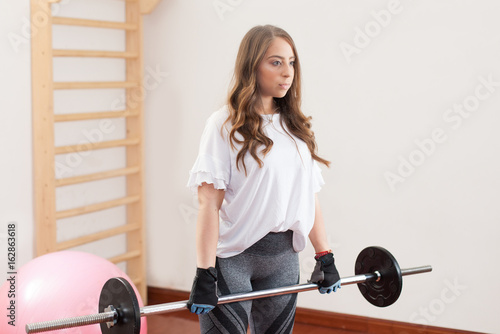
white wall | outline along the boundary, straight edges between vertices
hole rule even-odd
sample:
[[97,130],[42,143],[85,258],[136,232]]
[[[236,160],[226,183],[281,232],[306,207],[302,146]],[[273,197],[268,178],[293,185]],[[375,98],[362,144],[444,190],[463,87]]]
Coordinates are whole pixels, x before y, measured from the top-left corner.
[[[499,125],[500,87],[500,45],[498,13],[500,6],[496,1],[461,1],[459,5],[451,1],[369,1],[360,2],[239,0],[189,1],[164,0],[153,13],[145,17],[145,65],[165,72],[164,80],[150,92],[146,104],[149,285],[189,290],[195,265],[194,235],[196,211],[191,194],[185,187],[189,171],[196,157],[199,140],[206,118],[224,102],[238,45],[245,32],[254,25],[270,23],[283,27],[294,37],[301,59],[304,81],[303,111],[311,115],[321,154],[333,162],[332,168],[323,170],[326,185],[320,194],[331,244],[334,248],[339,270],[343,276],[353,275],[355,257],[367,245],[381,245],[390,250],[404,267],[433,264],[433,273],[406,278],[402,296],[396,304],[386,309],[375,308],[364,301],[355,287],[346,287],[334,296],[322,296],[309,292],[298,297],[300,306],[352,314],[485,332],[500,332],[496,317],[500,309],[496,301],[500,296],[487,279],[480,283],[478,277],[496,277],[499,273],[494,264],[500,253],[497,240],[499,233],[499,150],[500,136],[494,127]],[[302,253],[302,280],[306,279],[312,269],[312,248]],[[463,104],[473,111],[462,116],[449,109]],[[402,172],[392,189],[385,176],[388,172],[396,174]],[[404,166],[401,159],[414,161],[415,167]],[[483,87],[483,80],[493,80],[490,89]],[[371,37],[359,37],[366,28]],[[342,53],[350,47],[354,54]],[[382,15],[392,9],[390,18]],[[384,26],[376,22],[376,15]]]
[[33,192],[32,181],[32,139],[31,116],[31,92],[30,45],[28,39],[16,37],[23,36],[23,18],[29,18],[29,0],[23,0],[10,3],[6,1],[0,2],[0,30],[2,38],[0,40],[0,59],[3,63],[0,67],[0,101],[2,106],[0,126],[0,153],[2,157],[0,165],[0,246],[2,250],[2,254],[0,262],[1,268],[6,268],[6,249],[7,223],[12,222],[17,222],[18,244],[18,265],[24,264],[32,258],[33,248],[33,213],[32,196]]

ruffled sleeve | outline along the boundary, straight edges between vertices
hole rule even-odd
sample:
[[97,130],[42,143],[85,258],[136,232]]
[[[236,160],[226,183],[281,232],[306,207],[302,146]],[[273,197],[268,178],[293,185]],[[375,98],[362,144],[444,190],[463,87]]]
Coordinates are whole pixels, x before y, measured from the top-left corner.
[[220,114],[216,112],[207,121],[201,139],[199,149],[199,153],[195,162],[191,170],[187,186],[191,189],[194,194],[197,194],[198,187],[202,185],[202,183],[213,184],[215,189],[219,189],[226,190],[230,180],[231,163],[228,143],[221,133],[221,128],[223,121]]
[[323,178],[321,169],[318,164],[317,161],[313,160],[312,180],[314,193],[316,193],[320,191],[322,187],[325,183]]

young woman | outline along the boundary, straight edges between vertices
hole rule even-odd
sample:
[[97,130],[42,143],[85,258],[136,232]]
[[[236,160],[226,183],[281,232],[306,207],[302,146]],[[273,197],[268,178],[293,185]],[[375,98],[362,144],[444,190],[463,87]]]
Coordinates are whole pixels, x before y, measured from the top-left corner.
[[200,315],[201,333],[246,333],[249,324],[252,333],[291,333],[293,328],[297,293],[217,306],[218,296],[297,284],[299,280],[298,252],[304,249],[308,236],[315,250],[317,263],[310,280],[319,284],[320,293],[335,291],[340,285],[340,280],[326,236],[325,226],[316,194],[324,184],[318,162],[328,166],[330,162],[318,156],[310,121],[301,111],[301,83],[299,58],[292,38],[282,29],[268,25],[253,27],[243,38],[237,56],[232,88],[228,98],[228,104],[210,116],[203,131],[198,158],[190,172],[188,184],[198,195],[199,209],[196,234],[197,268],[188,306],[191,311]]

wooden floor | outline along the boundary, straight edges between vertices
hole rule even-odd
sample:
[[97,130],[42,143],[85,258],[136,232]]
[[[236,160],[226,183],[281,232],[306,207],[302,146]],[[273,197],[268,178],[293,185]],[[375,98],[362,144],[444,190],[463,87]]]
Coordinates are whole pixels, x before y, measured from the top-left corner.
[[[297,308],[296,319],[293,334],[360,334],[364,333],[379,334],[399,334],[403,333],[412,334],[475,334],[479,332],[466,331],[388,320],[367,317],[361,316],[303,308]],[[198,316],[189,312],[173,312],[156,315],[141,318],[148,322],[148,334],[167,334],[171,333],[190,334],[196,334],[200,333],[198,321]],[[149,305],[161,304],[189,299],[189,292],[155,287],[148,287],[148,301]]]
[[[147,317],[148,327],[148,334],[166,334],[171,333],[194,334],[200,333],[197,317],[189,314],[183,314],[182,316],[172,315],[155,315]],[[296,323],[294,327],[294,334],[356,334],[356,332],[337,330],[329,328],[308,325],[304,324]]]

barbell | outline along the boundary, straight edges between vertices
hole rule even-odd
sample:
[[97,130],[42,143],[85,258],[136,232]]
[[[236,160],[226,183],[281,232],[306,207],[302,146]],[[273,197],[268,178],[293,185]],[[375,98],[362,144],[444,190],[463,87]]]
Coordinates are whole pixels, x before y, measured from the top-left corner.
[[[102,288],[99,299],[98,314],[27,324],[25,328],[27,333],[36,333],[48,331],[96,324],[100,324],[102,333],[140,334],[141,317],[178,311],[187,309],[187,301],[183,301],[139,307],[138,299],[130,283],[123,278],[117,277],[108,280]],[[373,245],[362,250],[355,261],[355,276],[341,278],[341,286],[357,284],[361,293],[367,301],[376,306],[385,307],[394,303],[400,296],[402,289],[402,276],[424,273],[432,271],[432,267],[428,265],[424,266],[402,269],[392,254],[384,248]],[[218,304],[223,304],[281,295],[309,291],[318,289],[318,285],[314,283],[304,283],[295,285],[263,290],[228,295],[219,297]]]

